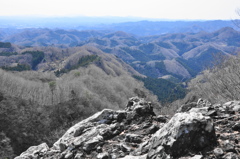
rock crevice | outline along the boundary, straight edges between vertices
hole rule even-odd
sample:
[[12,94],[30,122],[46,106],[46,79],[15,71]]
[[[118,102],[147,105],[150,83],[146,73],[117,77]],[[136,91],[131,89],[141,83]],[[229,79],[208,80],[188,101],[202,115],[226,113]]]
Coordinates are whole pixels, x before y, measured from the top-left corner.
[[218,104],[212,105],[208,102],[201,100],[195,103],[183,105],[175,115],[171,119],[167,116],[161,115],[156,116],[150,103],[141,98],[135,97],[129,99],[125,109],[117,111],[105,109],[82,121],[71,127],[50,149],[45,143],[38,146],[33,146],[14,159],[26,159],[30,158],[43,159],[52,159],[56,158],[67,159],[83,159],[87,158],[96,159],[116,159],[120,158],[127,159],[156,159],[179,158],[185,159],[196,158],[227,158],[239,158],[239,154],[240,148],[239,144],[240,118],[238,114],[240,102],[234,101],[222,105]]

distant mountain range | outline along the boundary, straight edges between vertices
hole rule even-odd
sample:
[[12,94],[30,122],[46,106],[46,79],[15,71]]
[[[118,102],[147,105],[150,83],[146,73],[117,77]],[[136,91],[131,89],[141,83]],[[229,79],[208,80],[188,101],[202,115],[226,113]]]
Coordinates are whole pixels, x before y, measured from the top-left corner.
[[111,30],[100,31],[96,30],[79,31],[75,30],[63,30],[41,29],[26,29],[10,34],[0,32],[0,41],[5,41],[24,46],[56,46],[62,48],[66,48],[68,47],[88,45],[96,47],[107,53],[115,55],[122,59],[129,64],[139,72],[147,76],[155,78],[176,78],[180,80],[184,79],[188,79],[194,76],[207,67],[211,66],[214,58],[216,54],[220,55],[230,55],[237,54],[240,49],[240,33],[232,28],[228,27],[225,27],[213,32],[202,31],[195,33],[194,32],[172,33],[149,36],[136,36],[136,35],[121,31],[111,32]]
[[169,33],[195,32],[203,31],[212,32],[218,30],[223,27],[231,27],[237,29],[232,20],[197,20],[193,21],[181,20],[171,20],[151,19],[147,19],[136,17],[6,17],[0,16],[0,28],[8,28],[4,31],[10,32],[27,28],[40,28],[59,29],[72,30],[72,29],[81,31],[86,30],[108,30],[112,32],[117,31],[122,31],[139,36],[157,35]]
[[[0,28],[19,28],[17,29],[24,28],[50,28],[52,29],[57,28],[68,29],[72,29],[76,27],[83,26],[87,27],[100,25],[104,24],[106,25],[115,23],[134,22],[145,20],[146,20],[146,18],[136,17],[113,17],[109,16],[101,17],[79,16],[73,17],[51,17],[31,16],[0,16]],[[147,19],[150,20],[161,20],[159,19]]]
[[13,31],[13,33],[5,33],[4,31],[0,32],[0,37],[1,41],[4,41],[13,43],[24,46],[45,46],[56,45],[61,46],[59,45],[70,46],[75,46],[80,42],[87,40],[92,37],[96,37],[95,38],[103,36],[107,33],[103,31],[91,31],[93,30],[87,31],[67,30],[62,30],[40,29],[22,29],[24,30]]
[[81,29],[107,30],[118,31],[122,31],[139,36],[160,35],[160,34],[173,33],[183,33],[187,32],[192,33],[196,33],[201,31],[212,32],[220,29],[224,27],[231,27],[235,29],[237,29],[237,28],[232,21],[214,20],[210,21],[147,21],[129,22],[113,24],[104,25],[100,25],[92,27],[85,28],[83,27],[78,27],[77,29]]
[[137,38],[133,35],[122,32],[117,32],[106,35],[100,38],[92,38],[82,43],[81,45],[91,45],[99,48],[105,52],[114,54],[133,66],[136,70],[145,75],[156,78],[163,77],[166,75],[171,75],[180,79],[187,79],[194,76],[205,68],[211,66],[215,56],[222,55],[229,55],[238,54],[240,47],[240,33],[232,28],[227,27],[211,33],[206,32],[192,33],[179,33],[167,34],[156,36],[152,36]]

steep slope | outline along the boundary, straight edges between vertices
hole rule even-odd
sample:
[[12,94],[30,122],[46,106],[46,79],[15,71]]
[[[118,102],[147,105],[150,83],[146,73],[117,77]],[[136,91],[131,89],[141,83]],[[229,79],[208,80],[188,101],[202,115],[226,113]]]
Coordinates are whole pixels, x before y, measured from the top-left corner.
[[[96,48],[90,47],[80,47],[78,48],[73,48],[66,50],[55,48],[37,48],[38,52],[44,52],[44,57],[36,67],[37,71],[52,71],[46,78],[45,81],[43,78],[42,80],[45,86],[48,87],[48,83],[44,82],[56,81],[55,82],[59,87],[63,84],[61,82],[67,81],[73,78],[75,73],[77,78],[81,78],[83,79],[89,75],[95,76],[93,79],[97,79],[97,73],[101,77],[106,76],[105,79],[108,76],[112,78],[124,76],[129,77],[127,76],[133,75],[142,76],[127,64],[126,64],[120,59],[112,55],[104,53]],[[7,76],[12,79],[17,87],[18,79],[14,79],[14,76],[20,76],[22,83],[28,83],[23,80],[29,80],[29,86],[32,81],[32,86],[40,88],[42,84],[35,81],[30,78],[36,78],[33,76],[37,76],[37,73],[25,72],[20,73],[14,72],[16,73],[8,73]],[[51,103],[50,99],[45,99],[42,97],[33,97],[36,95],[32,94],[31,100],[36,101],[40,100],[44,101],[44,105],[48,103],[49,104]],[[29,48],[22,51],[28,53],[33,53],[36,48]],[[2,90],[12,90],[14,86],[8,87],[4,87],[4,82],[2,82]],[[17,91],[11,95],[15,96],[25,96]],[[54,79],[54,75],[52,75],[53,72],[63,77]],[[43,86],[43,91],[46,89],[50,94],[49,88],[45,88]],[[8,77],[2,76],[3,81]],[[5,75],[5,72],[1,70],[1,74]],[[40,76],[44,76],[45,73],[41,73]],[[65,97],[69,97],[69,95],[64,95]],[[55,58],[50,55],[54,54]],[[48,51],[52,53],[48,55]],[[58,88],[63,90],[66,88]],[[20,59],[17,57],[16,61]],[[11,66],[11,63],[7,64]],[[57,104],[60,101],[56,101]],[[27,76],[29,73],[30,77]],[[24,85],[21,87],[25,87]]]
[[[64,130],[78,120],[81,120],[104,108],[114,109],[118,109],[123,106],[125,102],[129,97],[139,95],[137,96],[147,97],[156,103],[156,108],[160,108],[157,102],[157,98],[144,88],[143,84],[130,76],[133,74],[139,75],[136,71],[119,59],[112,55],[106,54],[95,48],[88,47],[73,48],[66,50],[50,47],[48,48],[27,48],[20,51],[32,53],[34,49],[44,53],[44,59],[36,67],[37,71],[28,71],[16,72],[0,70],[0,120],[1,130],[10,140],[15,154],[18,154],[34,143],[39,143],[44,140],[52,143],[57,137],[61,135]],[[74,66],[78,66],[60,74],[57,78],[55,75],[57,70],[67,69],[69,65]],[[47,72],[42,72],[39,70],[50,70]],[[92,62],[91,57],[97,57]]]
[[[60,77],[72,71],[83,67],[84,68],[90,65],[93,65],[102,70],[107,74],[116,77],[123,75],[127,72],[131,75],[136,76],[143,77],[145,76],[139,73],[130,66],[123,61],[119,58],[111,54],[107,54],[96,48],[92,46],[87,45],[80,47],[63,48],[49,47],[31,47],[20,49],[20,51],[15,53],[7,52],[9,53],[1,53],[6,56],[0,56],[0,67],[5,70],[10,71],[21,71],[32,70],[44,72],[49,71],[54,72],[55,76]],[[153,72],[156,66],[159,72],[164,75],[168,73],[163,62],[159,62],[155,64],[150,61],[148,66],[153,68]],[[165,93],[164,99],[162,95],[158,95],[158,99],[162,101],[167,97]],[[49,79],[40,79],[44,81],[49,82],[55,78],[51,78]],[[182,67],[176,67],[179,72],[185,69]],[[47,100],[40,98],[46,102],[49,103],[50,98]],[[169,71],[174,73],[175,72],[168,68],[172,67],[166,67]],[[162,91],[163,86],[160,86],[159,91]],[[120,37],[123,33],[118,33]],[[146,72],[146,75],[152,75]],[[176,61],[172,63],[175,63],[179,65]],[[24,74],[23,72],[19,75]],[[115,34],[111,36],[116,36]],[[172,94],[177,94],[176,92]]]
[[189,84],[189,96],[191,96],[191,94],[195,94],[196,97],[202,97],[207,99],[212,102],[220,101],[225,102],[231,100],[236,100],[240,98],[239,94],[238,93],[240,90],[239,86],[240,74],[239,70],[240,66],[239,64],[240,58],[238,54],[237,56],[233,56],[229,58],[220,57],[215,63],[216,64],[214,68],[203,71],[203,73],[199,75],[195,78],[190,81]]

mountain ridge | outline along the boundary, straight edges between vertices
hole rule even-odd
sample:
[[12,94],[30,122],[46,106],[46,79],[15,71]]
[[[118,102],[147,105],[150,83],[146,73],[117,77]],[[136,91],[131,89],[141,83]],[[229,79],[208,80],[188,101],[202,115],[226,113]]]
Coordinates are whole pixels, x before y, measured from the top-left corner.
[[[71,31],[61,30],[39,29],[27,30],[26,38],[19,37],[26,40],[17,41],[13,40],[16,44],[39,46],[51,47],[50,46],[61,48],[66,51],[68,47],[80,46],[84,46],[84,45],[96,47],[106,53],[115,55],[131,66],[140,73],[150,77],[159,78],[166,75],[172,75],[180,80],[184,79],[186,80],[192,77],[207,67],[210,67],[215,55],[224,55],[229,56],[237,54],[240,50],[239,46],[240,36],[239,32],[229,27],[225,27],[213,32],[183,33],[175,33],[142,37],[138,37],[132,34],[121,31],[114,32],[108,31]],[[172,61],[176,67],[172,69],[167,65],[159,67],[159,62],[166,64]],[[38,31],[43,32],[45,33],[39,35]],[[17,33],[16,38],[20,35],[23,33]],[[28,36],[33,35],[35,36]]]

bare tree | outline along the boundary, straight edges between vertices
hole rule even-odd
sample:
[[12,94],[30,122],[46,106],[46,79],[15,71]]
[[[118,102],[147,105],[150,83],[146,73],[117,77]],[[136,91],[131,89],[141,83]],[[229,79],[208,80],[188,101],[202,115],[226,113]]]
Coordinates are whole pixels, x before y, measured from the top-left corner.
[[[239,29],[240,27],[240,20],[239,19],[235,19],[231,21],[234,23]],[[236,9],[236,13],[240,18],[240,9],[238,9],[240,8]]]
[[49,81],[49,87],[51,91],[52,95],[52,106],[54,104],[54,100],[53,95],[54,97],[54,91],[56,88],[56,82],[55,81],[51,81],[50,83]]

